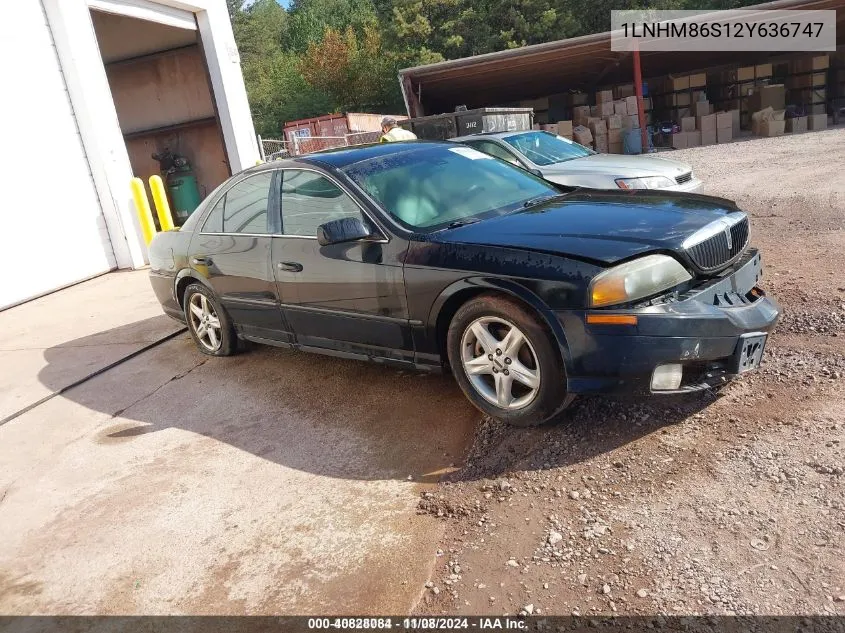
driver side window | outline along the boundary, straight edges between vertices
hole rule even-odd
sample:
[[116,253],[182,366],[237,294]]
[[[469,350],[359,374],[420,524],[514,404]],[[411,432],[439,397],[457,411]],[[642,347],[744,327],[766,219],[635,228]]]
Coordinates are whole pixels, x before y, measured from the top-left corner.
[[519,160],[508,150],[493,142],[487,141],[479,141],[468,144],[472,147],[490,155],[503,160],[517,166],[522,166]]
[[300,170],[286,170],[282,172],[281,201],[282,233],[291,236],[316,237],[318,227],[329,221],[346,218],[358,218],[368,224],[357,204],[341,189],[329,179],[315,172]]

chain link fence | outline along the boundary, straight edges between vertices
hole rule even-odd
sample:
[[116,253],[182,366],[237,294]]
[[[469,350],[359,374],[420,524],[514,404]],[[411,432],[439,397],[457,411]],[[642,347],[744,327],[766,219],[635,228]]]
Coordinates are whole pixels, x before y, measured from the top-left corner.
[[262,159],[266,161],[278,160],[328,149],[374,143],[378,142],[383,133],[377,132],[361,132],[351,133],[344,136],[298,137],[293,137],[293,141],[258,138]]

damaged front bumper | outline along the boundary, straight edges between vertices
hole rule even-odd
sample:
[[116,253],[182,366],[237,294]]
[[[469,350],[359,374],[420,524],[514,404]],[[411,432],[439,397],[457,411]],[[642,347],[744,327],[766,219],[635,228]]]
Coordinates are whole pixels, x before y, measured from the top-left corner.
[[[671,301],[624,310],[601,312],[605,314],[636,315],[636,325],[595,325],[587,323],[587,313],[571,311],[557,313],[566,333],[569,355],[567,362],[567,386],[570,393],[684,393],[718,386],[730,377],[757,368],[762,356],[767,336],[779,318],[780,307],[757,286],[762,274],[761,256],[752,248],[731,273],[698,286]],[[668,382],[655,379],[656,371],[660,373],[671,373],[677,380]]]

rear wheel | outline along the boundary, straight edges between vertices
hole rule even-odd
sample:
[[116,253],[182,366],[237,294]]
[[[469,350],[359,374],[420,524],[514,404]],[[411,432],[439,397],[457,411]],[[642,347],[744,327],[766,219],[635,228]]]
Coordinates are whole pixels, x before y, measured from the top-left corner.
[[483,295],[462,306],[454,316],[447,335],[447,349],[450,363],[459,385],[474,405],[492,417],[516,426],[530,426],[543,423],[567,406],[574,399],[566,390],[565,374],[554,340],[534,315],[516,301],[493,295]]
[[183,307],[191,336],[200,351],[206,354],[216,356],[227,356],[233,354],[237,348],[237,339],[234,328],[228,315],[210,291],[200,284],[190,284],[185,291]]

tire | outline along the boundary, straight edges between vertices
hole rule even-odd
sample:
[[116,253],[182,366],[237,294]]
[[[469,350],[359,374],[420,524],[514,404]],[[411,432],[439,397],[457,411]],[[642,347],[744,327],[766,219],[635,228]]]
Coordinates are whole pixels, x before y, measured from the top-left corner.
[[478,409],[496,419],[511,425],[523,427],[539,425],[549,420],[571,403],[574,397],[566,391],[566,376],[556,343],[546,327],[526,308],[514,300],[496,295],[481,295],[460,307],[452,319],[447,335],[447,351],[452,372],[465,395]]
[[216,297],[204,286],[200,284],[191,284],[186,288],[183,300],[183,309],[190,334],[200,352],[212,356],[229,356],[235,353],[238,347],[238,340],[231,319]]

